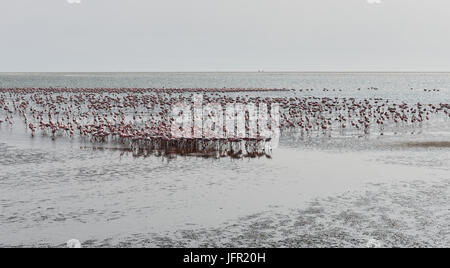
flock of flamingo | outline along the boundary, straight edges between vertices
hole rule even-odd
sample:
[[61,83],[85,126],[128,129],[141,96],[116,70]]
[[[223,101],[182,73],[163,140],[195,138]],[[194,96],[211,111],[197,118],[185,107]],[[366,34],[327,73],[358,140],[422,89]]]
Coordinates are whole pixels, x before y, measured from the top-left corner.
[[[22,122],[32,137],[37,135],[50,136],[53,140],[60,137],[77,138],[91,142],[93,146],[106,143],[120,144],[124,149],[132,152],[134,156],[145,156],[156,155],[161,156],[192,155],[206,157],[230,157],[234,158],[271,156],[271,140],[258,135],[253,138],[225,136],[221,138],[193,137],[178,138],[171,135],[171,124],[174,120],[170,107],[180,101],[192,103],[195,94],[202,94],[204,104],[213,102],[225,105],[239,103],[244,105],[252,103],[258,106],[263,103],[269,107],[274,104],[278,104],[280,108],[279,127],[281,134],[293,132],[310,137],[354,134],[363,135],[384,135],[387,131],[396,134],[406,130],[412,132],[421,127],[433,117],[439,115],[448,120],[450,116],[450,105],[446,103],[427,104],[423,103],[399,103],[380,98],[358,99],[354,98],[301,96],[291,89],[236,88],[86,88],[0,88],[0,127],[12,127],[17,121]],[[290,94],[272,94],[276,92],[294,92]],[[264,92],[268,94],[252,94]]]

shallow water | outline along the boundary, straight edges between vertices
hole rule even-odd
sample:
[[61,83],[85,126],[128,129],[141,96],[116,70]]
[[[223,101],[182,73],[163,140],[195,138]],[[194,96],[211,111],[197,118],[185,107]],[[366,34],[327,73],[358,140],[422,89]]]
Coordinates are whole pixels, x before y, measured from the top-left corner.
[[[438,118],[413,133],[409,130],[396,135],[360,137],[351,136],[303,137],[286,132],[272,158],[240,159],[208,159],[193,157],[180,157],[169,159],[158,157],[136,158],[116,150],[99,150],[84,142],[61,138],[54,140],[39,135],[33,138],[19,124],[11,128],[0,124],[0,246],[60,246],[72,238],[77,238],[86,246],[170,247],[211,246],[220,247],[233,246],[320,247],[335,246],[356,247],[365,246],[368,240],[375,239],[386,247],[450,246],[449,211],[450,175],[450,120]],[[412,103],[450,103],[450,74],[444,74],[206,74],[162,74],[0,74],[0,87],[162,87],[283,87],[296,89],[290,92],[263,93],[298,96],[331,96],[365,98],[378,97]],[[440,90],[428,92],[423,88]],[[321,91],[325,86],[332,91]]]

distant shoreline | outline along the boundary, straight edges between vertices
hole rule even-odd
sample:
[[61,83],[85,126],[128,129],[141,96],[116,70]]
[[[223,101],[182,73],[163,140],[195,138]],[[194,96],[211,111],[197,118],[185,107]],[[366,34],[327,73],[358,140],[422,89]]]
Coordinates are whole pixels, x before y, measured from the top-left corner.
[[93,72],[88,71],[84,72],[0,72],[0,75],[40,74],[200,74],[204,73],[223,74],[450,74],[450,71],[422,71],[424,72],[416,71],[266,71],[262,72],[254,71],[160,71],[138,72],[116,71],[118,72]]

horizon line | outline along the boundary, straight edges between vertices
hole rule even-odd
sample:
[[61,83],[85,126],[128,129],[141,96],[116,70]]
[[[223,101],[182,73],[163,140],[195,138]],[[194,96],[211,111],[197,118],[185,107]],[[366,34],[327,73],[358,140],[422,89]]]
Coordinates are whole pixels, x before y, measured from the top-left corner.
[[104,74],[125,73],[255,73],[259,74],[268,73],[310,73],[314,74],[327,73],[332,73],[336,74],[343,73],[341,74],[352,73],[400,73],[450,73],[450,71],[266,71],[260,70],[262,71],[10,71],[4,72],[0,71],[0,74],[13,74],[17,73],[21,74],[25,74],[53,73],[57,74],[59,73],[63,74],[80,73]]

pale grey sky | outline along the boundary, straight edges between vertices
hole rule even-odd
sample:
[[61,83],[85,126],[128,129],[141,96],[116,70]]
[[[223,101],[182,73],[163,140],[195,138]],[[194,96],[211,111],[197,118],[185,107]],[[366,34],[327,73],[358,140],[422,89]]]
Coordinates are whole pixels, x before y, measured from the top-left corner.
[[367,0],[81,0],[80,4],[68,4],[69,0],[0,0],[0,72],[35,71],[254,71],[260,69],[268,71],[450,71],[450,0],[381,0],[381,4],[369,4]]

